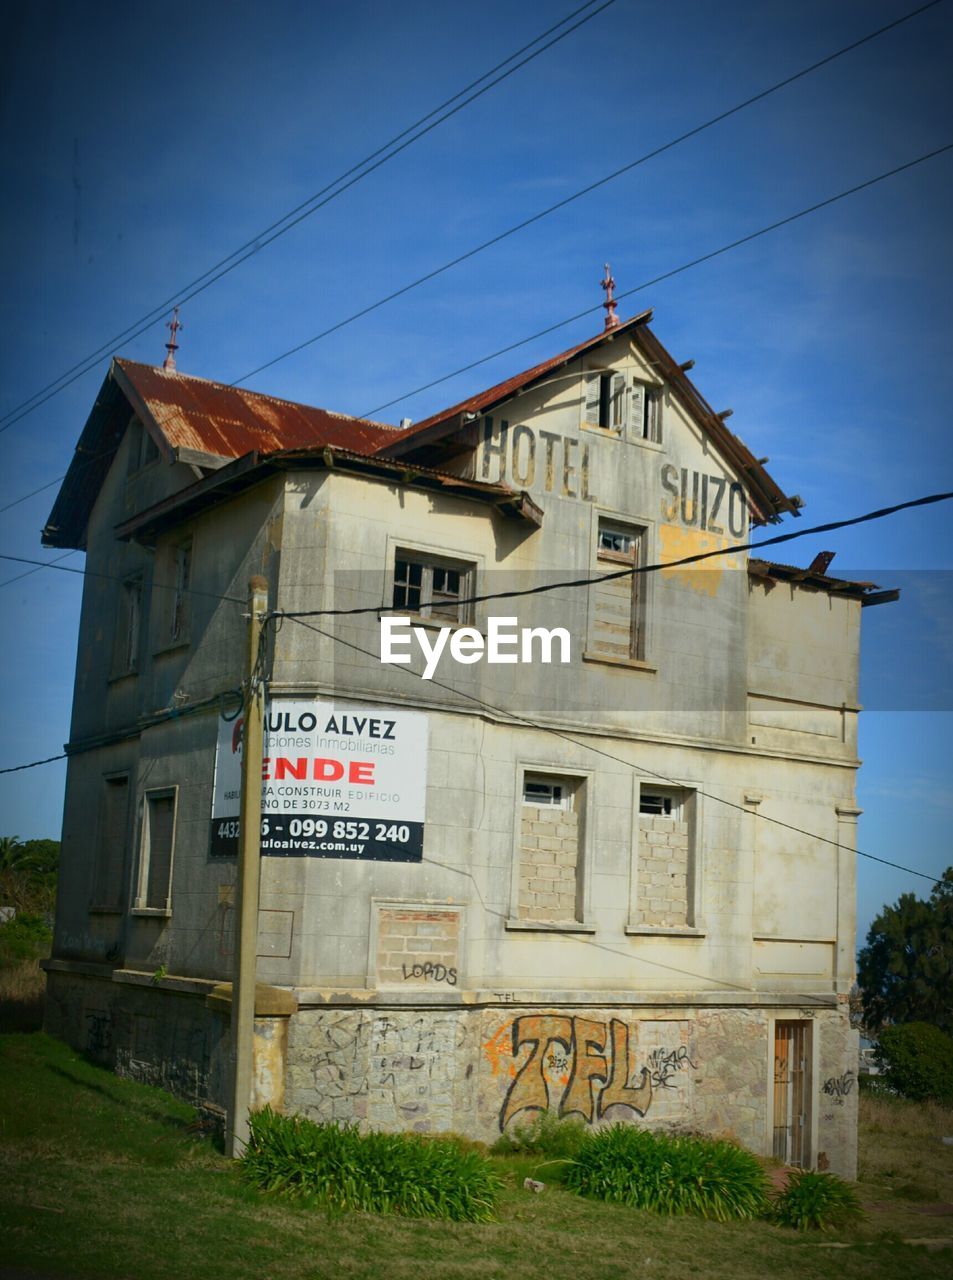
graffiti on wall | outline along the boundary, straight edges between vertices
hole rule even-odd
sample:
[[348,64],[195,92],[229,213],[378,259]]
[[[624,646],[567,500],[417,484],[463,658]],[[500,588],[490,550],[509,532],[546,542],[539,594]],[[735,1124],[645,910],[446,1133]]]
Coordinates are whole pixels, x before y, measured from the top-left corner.
[[834,1105],[843,1106],[845,1097],[851,1093],[855,1082],[855,1072],[849,1068],[839,1076],[832,1076],[825,1080],[822,1087],[823,1093],[832,1099]]
[[505,1025],[483,1046],[494,1074],[509,1073],[512,1078],[498,1115],[501,1132],[515,1116],[525,1111],[555,1111],[560,1117],[579,1116],[588,1124],[604,1118],[613,1107],[627,1108],[644,1117],[652,1103],[653,1089],[651,1069],[642,1065],[637,1086],[630,1083],[636,1073],[628,1025],[618,1018],[602,1021],[575,1016],[547,1014],[522,1016]]
[[670,1050],[660,1047],[653,1050],[648,1056],[648,1067],[653,1088],[663,1088],[674,1089],[676,1084],[673,1078],[680,1072],[689,1068],[696,1069],[698,1065],[691,1059],[687,1045],[682,1045]]

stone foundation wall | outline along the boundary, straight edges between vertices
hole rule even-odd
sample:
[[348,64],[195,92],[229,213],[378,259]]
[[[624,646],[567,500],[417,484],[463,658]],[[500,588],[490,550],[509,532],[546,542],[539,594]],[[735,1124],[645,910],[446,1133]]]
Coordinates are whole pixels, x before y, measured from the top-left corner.
[[[771,1010],[738,1008],[644,1009],[603,1007],[565,1010],[520,1007],[500,1009],[301,1009],[290,1023],[287,1106],[319,1120],[356,1120],[370,1128],[427,1132],[456,1131],[490,1143],[509,1126],[528,1123],[543,1110],[578,1118],[593,1126],[623,1121],[654,1128],[690,1130],[732,1137],[759,1154],[771,1152]],[[856,1175],[856,1091],[849,1090],[838,1104],[826,1090],[829,1073],[856,1071],[854,1039],[841,1012],[823,1010],[812,1018],[823,1072],[814,1083],[814,1104],[817,1108],[817,1160],[847,1177]]]
[[[811,1162],[847,1177],[856,1177],[857,1036],[849,1027],[846,1008],[786,1011],[768,1007],[473,1006],[460,1003],[414,1007],[375,1005],[305,1007],[285,1018],[256,1018],[256,1099],[323,1121],[358,1122],[368,1129],[458,1132],[490,1143],[510,1126],[527,1123],[544,1111],[596,1126],[617,1122],[729,1136],[759,1154],[771,1153],[775,1019],[811,1021],[812,1083],[810,1102]],[[202,1107],[222,1107],[227,1097],[228,1016],[197,995],[70,973],[48,974],[47,1030],[121,1074],[166,1088]]]

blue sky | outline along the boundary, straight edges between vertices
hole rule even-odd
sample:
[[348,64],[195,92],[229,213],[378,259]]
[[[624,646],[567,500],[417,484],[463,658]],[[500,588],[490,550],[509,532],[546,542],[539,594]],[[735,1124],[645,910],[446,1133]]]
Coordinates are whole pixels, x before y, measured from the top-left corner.
[[[564,3],[291,3],[205,3],[185,8],[49,1],[13,10],[0,65],[0,123],[6,176],[2,244],[0,415],[433,107],[575,8]],[[184,307],[179,368],[228,382],[368,303],[915,6],[867,1],[780,3],[615,0],[604,12]],[[403,396],[382,418],[420,417],[593,333],[600,320],[583,320],[413,398],[406,392],[601,301],[597,282],[608,259],[621,291],[952,140],[950,78],[953,6],[949,0],[250,381],[253,388],[355,414]],[[622,303],[622,316],[654,305],[656,333],[679,359],[696,358],[695,380],[715,408],[733,407],[732,425],[786,489],[805,498],[805,523],[837,518],[953,486],[950,421],[951,152]],[[952,816],[950,504],[786,547],[781,558],[806,564],[822,546],[838,550],[833,569],[905,588],[900,604],[865,611],[860,847],[936,876],[949,863]],[[81,579],[49,570],[0,588],[6,625],[2,767],[58,753],[67,739]],[[0,436],[0,506],[62,474],[107,368],[107,360]],[[0,779],[0,830],[25,836],[58,835],[65,769],[58,763]],[[0,513],[0,551],[45,559],[38,538],[56,490]],[[929,883],[861,859],[858,870],[861,931],[882,903]],[[165,336],[160,324],[116,353],[160,364]],[[22,570],[0,562],[0,582]]]

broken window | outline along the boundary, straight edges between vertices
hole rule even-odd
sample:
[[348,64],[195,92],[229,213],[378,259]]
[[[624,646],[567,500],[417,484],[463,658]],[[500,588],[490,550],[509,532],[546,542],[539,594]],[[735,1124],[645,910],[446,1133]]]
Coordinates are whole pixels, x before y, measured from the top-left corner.
[[392,607],[396,610],[439,619],[453,623],[466,624],[472,620],[472,606],[462,603],[471,593],[474,565],[398,550],[395,556]]
[[626,424],[626,379],[622,373],[611,371],[589,373],[586,381],[585,424],[618,433],[622,432]]
[[171,879],[176,813],[176,787],[147,792],[144,798],[140,844],[138,887],[134,905],[136,909],[168,913],[171,908]]
[[114,638],[112,661],[112,675],[116,677],[137,671],[138,666],[142,594],[142,575],[136,574],[123,581],[119,590],[118,613]]
[[[634,572],[594,583],[591,588],[590,653],[625,660],[643,660],[645,651],[644,634],[645,630],[643,576]],[[643,546],[647,534],[643,528],[600,519],[598,524],[596,553],[598,570],[605,575],[628,568],[638,568],[643,562]]]
[[126,858],[129,794],[129,780],[127,775],[114,775],[103,779],[103,788],[90,899],[90,905],[101,910],[120,910],[123,905],[123,883]]

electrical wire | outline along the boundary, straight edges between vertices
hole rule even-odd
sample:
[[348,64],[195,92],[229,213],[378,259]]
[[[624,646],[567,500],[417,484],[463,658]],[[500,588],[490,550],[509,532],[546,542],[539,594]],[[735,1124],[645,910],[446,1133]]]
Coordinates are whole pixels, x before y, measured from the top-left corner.
[[69,550],[65,554],[60,556],[49,562],[43,562],[42,566],[38,564],[37,566],[5,580],[0,581],[0,589],[13,584],[39,572],[41,567],[54,567],[61,561],[75,554],[76,550]]
[[242,383],[452,269],[556,212],[563,209],[615,180],[772,95],[930,9],[945,0],[931,0],[926,4],[848,44],[695,126],[551,205],[397,289],[261,364],[228,384],[234,386]]
[[[677,787],[681,784],[664,775],[631,762],[558,729],[538,723],[511,710],[499,707],[446,683],[433,679],[428,682],[497,715],[505,716],[531,729],[551,735],[636,771],[666,785]],[[844,847],[837,841],[752,809],[700,788],[693,788],[696,794],[717,803],[791,831],[811,839],[840,849]],[[300,617],[286,615],[292,621],[346,647],[379,661],[380,655],[313,625]],[[854,848],[853,854],[928,880],[935,884],[941,882],[934,877],[903,865]],[[399,665],[398,671],[414,679],[422,679],[419,674]]]
[[[928,3],[873,31],[783,79],[714,116],[601,178],[563,199],[505,230],[469,250],[386,295],[314,335],[279,354],[227,384],[231,386],[236,386],[336,332],[437,277],[524,229],[571,204],[607,184],[675,147],[749,107],[871,41],[945,1],[943,0],[930,0]],[[0,514],[53,486],[65,477],[61,476],[0,508]],[[116,342],[123,340],[129,331],[128,330],[116,336],[80,364],[85,364],[92,359],[97,359]],[[647,287],[669,277],[663,276],[639,286],[635,289],[618,296],[622,297]],[[173,295],[156,309],[156,313],[166,307],[180,295]],[[402,399],[438,384],[432,383],[398,399]],[[599,305],[571,319],[574,320],[598,310]],[[57,379],[46,387],[37,392],[35,396],[39,396],[61,379]],[[504,352],[498,352],[482,359],[478,364],[494,358]],[[223,259],[216,267],[210,268],[208,275],[230,259]],[[8,416],[15,414],[29,402],[23,404],[12,410]],[[241,249],[247,248],[257,243],[257,239],[247,242]],[[60,377],[65,377],[80,366],[74,366]],[[569,20],[582,10],[578,10],[563,21]],[[399,401],[395,400],[379,408],[385,408]],[[265,234],[280,223],[276,223],[266,229]],[[304,206],[299,206],[287,216],[299,211]],[[542,335],[538,334],[524,341],[531,341]],[[456,372],[463,372],[477,365],[472,365]],[[192,284],[196,283],[205,277],[198,277]],[[553,328],[572,322],[565,321]],[[552,328],[543,331],[543,333],[553,332]],[[4,422],[6,417],[0,417],[0,422]],[[504,351],[513,350],[510,346]],[[0,431],[6,429],[0,425]],[[546,32],[539,39],[550,33]],[[236,254],[242,250],[235,250]],[[84,368],[83,373],[89,371]],[[519,56],[515,53],[512,57]],[[452,374],[447,377],[457,376]],[[32,408],[25,411],[31,412]],[[423,117],[424,121],[429,117]],[[679,271],[687,269],[683,267]],[[185,287],[190,289],[191,285]]]
[[[816,534],[830,532],[884,518],[899,512],[953,499],[953,490],[910,500],[853,517],[800,529],[754,542],[739,543],[690,555],[674,560],[629,567],[609,573],[562,581],[528,588],[476,595],[459,599],[456,603],[461,606],[487,602],[493,600],[532,596],[558,590],[593,585],[621,578],[646,574],[662,570],[668,570],[741,551],[756,550]],[[365,606],[356,608],[300,611],[277,611],[272,616],[292,618],[349,616],[375,614],[379,615],[385,610],[390,611],[392,606]]]
[[[93,570],[87,568],[79,569],[62,565],[56,561],[45,562],[23,557],[0,553],[0,560],[37,566],[40,569],[53,569],[83,577],[91,577],[109,581],[124,582],[128,580],[128,574],[126,577]],[[173,584],[154,582],[151,587],[155,590],[164,590],[177,591],[185,595],[193,595],[243,605],[248,602],[243,598],[206,591],[197,588],[180,586]]]
[[[930,160],[953,149],[952,141],[903,164],[853,186],[797,212],[780,219],[637,285],[616,295],[617,302],[708,262],[768,234]],[[604,304],[600,303],[587,308],[448,373],[419,386],[356,416],[367,419],[372,418],[383,410],[428,390],[567,326],[602,310]]]
[[[193,280],[75,365],[0,418],[0,433],[5,431],[89,371],[118,341],[133,340],[155,324],[171,305],[182,305],[198,295],[298,224],[322,208],[540,55],[607,9],[616,0],[601,0],[598,8],[591,9],[599,0],[588,1],[435,108]],[[578,16],[577,21],[531,52],[526,52]],[[528,55],[506,70],[500,70],[524,54]]]

